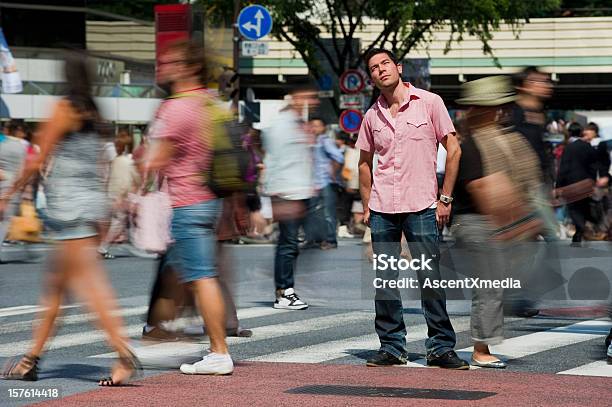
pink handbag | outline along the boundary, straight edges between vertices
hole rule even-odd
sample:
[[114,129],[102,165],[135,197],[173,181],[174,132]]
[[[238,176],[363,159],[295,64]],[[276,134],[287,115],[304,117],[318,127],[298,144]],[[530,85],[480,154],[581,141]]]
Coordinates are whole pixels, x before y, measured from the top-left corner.
[[132,205],[133,216],[131,216],[130,238],[133,245],[138,248],[150,252],[161,253],[165,252],[172,241],[171,234],[171,226],[172,212],[170,196],[167,192],[161,191],[157,191],[145,193],[141,191],[136,194],[129,194],[128,198]]

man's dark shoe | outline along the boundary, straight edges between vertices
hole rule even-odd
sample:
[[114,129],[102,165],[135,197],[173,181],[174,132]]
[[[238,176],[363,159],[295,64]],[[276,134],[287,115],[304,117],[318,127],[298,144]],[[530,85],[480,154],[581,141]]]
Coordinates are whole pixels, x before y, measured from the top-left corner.
[[611,329],[608,335],[605,340],[605,344],[606,348],[608,348],[612,342],[612,329]]
[[320,245],[320,249],[323,250],[337,249],[338,246],[337,243],[324,242]]
[[449,351],[444,354],[440,356],[435,356],[433,355],[427,356],[427,366],[435,366],[448,369],[461,370],[466,370],[470,369],[469,363],[462,359],[453,351]]
[[376,355],[367,360],[366,366],[373,367],[381,367],[399,365],[405,365],[406,361],[402,359],[396,357],[385,351],[379,350]]
[[155,326],[151,331],[147,331],[146,327],[143,327],[142,339],[144,340],[164,342],[169,342],[178,341],[180,338],[176,333],[168,331],[160,327]]
[[311,241],[305,241],[299,244],[299,249],[301,250],[305,250],[318,248],[320,247],[320,243],[318,243]]
[[530,318],[538,315],[541,312],[537,309],[530,308],[526,308],[521,310],[517,310],[515,313],[516,316],[524,318]]

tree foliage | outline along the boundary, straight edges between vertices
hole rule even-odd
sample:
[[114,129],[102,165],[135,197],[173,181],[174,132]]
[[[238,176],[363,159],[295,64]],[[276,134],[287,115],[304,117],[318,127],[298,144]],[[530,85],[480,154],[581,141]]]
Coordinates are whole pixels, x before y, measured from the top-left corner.
[[[493,50],[489,43],[500,24],[510,24],[517,33],[521,23],[528,22],[529,16],[556,9],[560,4],[559,0],[464,0],[460,1],[440,0],[269,0],[260,2],[270,9],[274,20],[273,32],[279,39],[290,42],[300,54],[314,75],[320,74],[317,56],[322,53],[332,68],[335,74],[339,75],[347,69],[360,67],[364,54],[374,47],[390,48],[402,61],[415,46],[430,41],[434,32],[443,28],[450,28],[450,34],[446,42],[446,53],[450,50],[454,43],[462,41],[466,35],[477,37],[482,43],[483,52],[494,57]],[[349,41],[357,36],[357,30],[365,26],[368,19],[376,19],[382,22],[383,28],[374,41],[356,53]],[[332,39],[333,46],[330,51],[322,42],[323,31],[327,31]]]

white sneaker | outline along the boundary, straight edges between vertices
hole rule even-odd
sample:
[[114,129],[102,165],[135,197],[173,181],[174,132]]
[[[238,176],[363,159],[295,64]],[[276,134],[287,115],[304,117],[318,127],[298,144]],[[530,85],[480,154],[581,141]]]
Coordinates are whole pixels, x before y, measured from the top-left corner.
[[210,352],[204,356],[202,360],[192,364],[182,364],[180,367],[180,371],[185,374],[219,375],[228,375],[232,373],[234,369],[233,362],[229,354],[221,354]]
[[349,232],[348,227],[345,225],[343,225],[338,228],[338,237],[341,238],[354,238],[355,236]]
[[308,308],[308,304],[304,302],[298,297],[293,288],[287,288],[281,296],[277,297],[273,307],[277,309],[302,310]]

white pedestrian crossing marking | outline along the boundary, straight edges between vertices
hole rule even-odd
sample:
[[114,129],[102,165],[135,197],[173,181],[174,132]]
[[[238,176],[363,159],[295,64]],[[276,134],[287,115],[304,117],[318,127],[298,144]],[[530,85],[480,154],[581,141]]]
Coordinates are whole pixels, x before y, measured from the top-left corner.
[[604,360],[594,362],[590,363],[571,369],[556,373],[559,374],[570,375],[593,376],[612,377],[612,365],[610,365]]
[[[377,334],[366,335],[337,340],[264,355],[248,359],[250,361],[280,362],[301,363],[320,363],[340,358],[351,355],[351,350],[376,350],[381,346]],[[406,342],[423,340],[427,338],[427,324],[420,324],[415,326],[407,326]],[[470,321],[469,317],[460,317],[452,320],[453,325],[457,331],[462,331],[469,328]]]
[[[253,334],[253,338],[244,338],[228,337],[227,342],[229,345],[254,341],[267,340],[286,336],[309,333],[314,331],[344,326],[372,320],[374,316],[372,312],[365,312],[357,311],[341,314],[337,314],[300,320],[295,321],[252,328]],[[182,343],[183,351],[171,349],[171,351],[180,354],[190,355],[197,351],[202,351],[202,343]],[[167,346],[166,342],[158,344],[147,346],[147,350],[153,352],[158,351],[162,353],[166,352]],[[115,357],[115,353],[105,353],[105,354],[90,356],[97,358],[108,358]]]
[[[44,309],[43,307],[36,305],[23,305],[25,306],[20,306],[4,308],[0,309],[0,318],[4,317],[21,315],[37,313],[43,311]],[[67,309],[79,307],[80,305],[75,304],[73,305],[65,305],[61,306],[61,309]]]
[[[611,323],[603,320],[591,320],[534,333],[506,339],[500,344],[491,346],[490,349],[491,353],[499,357],[503,360],[509,360],[521,358],[539,353],[544,352],[565,346],[576,344],[601,337],[609,331]],[[457,351],[458,356],[470,361],[473,347],[468,347]],[[420,359],[414,362],[425,365],[425,359]]]
[[[0,332],[4,334],[12,333],[31,330],[33,326],[41,321],[39,318],[34,320],[30,320],[5,323],[0,326]],[[95,313],[86,313],[84,314],[78,314],[59,317],[57,319],[58,326],[72,325],[94,321],[98,318]],[[141,307],[124,308],[119,310],[116,314],[125,317],[145,314],[149,306],[139,306]]]
[[[491,347],[491,352],[505,360],[521,358],[603,337],[609,332],[612,323],[603,319],[586,321],[507,339],[502,344]],[[356,352],[379,349],[378,335],[372,333],[267,354],[247,359],[251,361],[303,363],[322,363],[352,355]],[[303,319],[297,321],[253,327],[253,338],[228,338],[228,345],[240,344],[302,334],[372,321],[375,316],[372,312],[355,311]],[[137,350],[151,363],[156,363],[161,367],[174,367],[179,362],[200,357],[206,346],[207,341],[194,342],[160,343],[147,346],[138,346]],[[48,350],[61,349],[106,341],[105,332],[92,330],[60,335],[50,341]],[[612,366],[607,364],[605,360],[600,360],[560,372],[557,374],[591,376],[612,377]],[[277,310],[270,307],[258,306],[237,310],[239,319],[244,320],[289,312],[289,310]],[[31,344],[29,339],[0,345],[0,357],[16,356],[25,352]],[[0,317],[33,314],[41,311],[41,307],[33,304],[13,307],[0,308]],[[31,319],[0,324],[0,334],[12,333],[31,330],[32,324],[39,321]],[[73,325],[90,322],[97,317],[92,312],[59,317],[59,325]],[[427,324],[408,326],[407,343],[427,339]],[[124,317],[140,315],[146,313],[147,305],[121,308],[118,314]],[[470,330],[470,316],[452,318],[456,332]],[[129,325],[125,328],[127,336],[139,336],[142,330],[143,323]],[[473,347],[469,347],[456,351],[461,357],[469,361]],[[408,362],[407,367],[426,367],[425,359]],[[106,353],[89,357],[102,358],[114,358],[116,353]],[[63,306],[63,308],[75,308],[83,305],[76,304]]]

